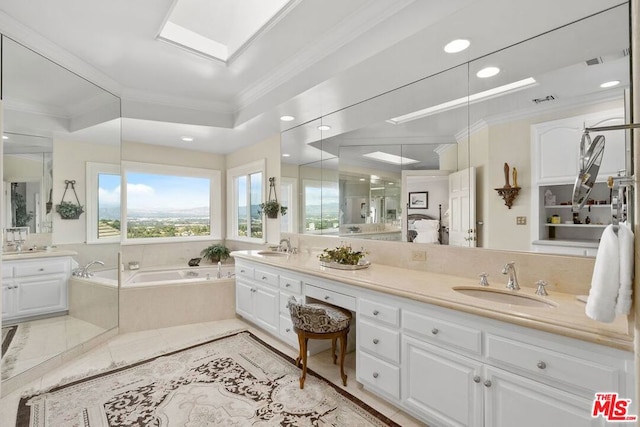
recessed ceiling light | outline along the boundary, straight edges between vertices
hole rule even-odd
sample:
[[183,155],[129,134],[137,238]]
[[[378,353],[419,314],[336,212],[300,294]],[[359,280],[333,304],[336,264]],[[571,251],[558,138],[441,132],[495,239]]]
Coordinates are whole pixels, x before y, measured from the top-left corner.
[[2,139],[5,140],[9,139],[9,137],[5,135],[4,136],[3,134]]
[[388,185],[393,185],[394,183],[393,182],[389,182]]
[[486,78],[491,77],[496,75],[500,72],[500,68],[491,66],[489,67],[484,68],[477,72],[477,77],[482,78]]
[[290,154],[286,153],[284,153],[283,152],[282,157],[290,157]]
[[448,53],[457,53],[462,51],[466,49],[470,46],[470,41],[465,39],[457,39],[450,42],[444,47],[444,51]]
[[602,88],[608,88],[616,86],[620,84],[620,81],[616,80],[612,81],[609,81],[604,83],[599,86]]
[[327,131],[331,129],[331,126],[327,125],[319,125],[317,128],[318,130],[323,131]]
[[181,140],[185,142],[191,142],[195,139],[193,137],[183,136],[182,138],[181,136]]
[[287,122],[290,121],[292,121],[296,118],[293,116],[288,115],[284,115],[280,117],[280,120],[283,121]]
[[365,178],[360,178],[359,181],[365,181]]

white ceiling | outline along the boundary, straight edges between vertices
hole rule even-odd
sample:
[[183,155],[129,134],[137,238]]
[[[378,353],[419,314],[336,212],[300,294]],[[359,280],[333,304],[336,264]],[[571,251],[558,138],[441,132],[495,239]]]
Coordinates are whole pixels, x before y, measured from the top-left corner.
[[[296,125],[493,51],[620,3],[616,0],[539,0],[535,2],[516,2],[505,0],[304,0],[288,2],[289,10],[240,50],[238,55],[228,64],[198,55],[160,41],[156,37],[174,5],[173,0],[113,0],[106,2],[79,0],[0,0],[0,31],[122,98],[123,138],[132,141],[184,147],[181,136],[190,135],[196,139],[187,148],[220,153],[228,153],[276,134],[285,126],[279,120],[280,115],[289,114],[297,118],[286,126]],[[470,38],[472,45],[465,53],[453,55],[443,53],[442,45],[458,37]],[[220,4],[211,0],[211,9]]]

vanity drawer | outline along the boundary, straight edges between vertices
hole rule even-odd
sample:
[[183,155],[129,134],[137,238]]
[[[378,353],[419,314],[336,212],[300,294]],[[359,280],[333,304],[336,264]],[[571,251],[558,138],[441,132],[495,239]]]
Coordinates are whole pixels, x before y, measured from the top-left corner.
[[594,393],[604,390],[619,390],[617,370],[612,367],[605,366],[597,363],[552,350],[531,345],[504,337],[488,334],[486,338],[486,352],[488,358],[499,363],[498,366],[506,364],[524,371],[537,377],[563,382],[584,388]]
[[361,319],[358,323],[357,333],[358,335],[358,342],[361,348],[375,355],[383,358],[395,363],[399,363],[400,359],[400,336],[399,332],[375,324]]
[[322,288],[312,285],[306,284],[305,289],[305,295],[327,303],[354,311],[356,308],[356,301],[355,297]]
[[288,318],[289,314],[289,310],[287,306],[289,298],[292,296],[295,296],[298,303],[304,303],[303,298],[298,295],[294,295],[287,292],[281,291],[280,290],[279,297],[279,309],[280,313],[284,313]]
[[285,289],[289,292],[296,294],[302,294],[302,289],[301,280],[287,277],[285,276],[280,276],[279,281],[280,288]]
[[260,283],[267,284],[271,286],[278,287],[279,283],[279,276],[276,274],[260,269],[256,268],[254,271],[254,279]]
[[400,372],[399,368],[388,363],[378,359],[363,352],[359,352],[359,359],[357,364],[358,378],[361,382],[367,383],[382,391],[396,399],[399,399],[400,383]]
[[245,265],[236,265],[235,271],[237,276],[253,279],[254,275],[254,271],[253,267],[249,267]]
[[419,336],[426,338],[433,344],[459,348],[475,354],[481,354],[482,348],[482,331],[447,321],[407,311],[403,311],[403,329]]
[[14,277],[19,277],[43,275],[49,274],[66,273],[68,264],[66,261],[59,261],[57,262],[47,262],[25,263],[20,263],[14,266]]
[[399,308],[361,298],[359,301],[359,306],[358,315],[365,316],[379,322],[385,323],[391,326],[398,327],[400,319],[400,310]]
[[298,337],[296,333],[293,328],[292,322],[289,316],[281,315],[280,316],[279,329],[279,333],[280,337],[292,345],[297,346],[298,344]]

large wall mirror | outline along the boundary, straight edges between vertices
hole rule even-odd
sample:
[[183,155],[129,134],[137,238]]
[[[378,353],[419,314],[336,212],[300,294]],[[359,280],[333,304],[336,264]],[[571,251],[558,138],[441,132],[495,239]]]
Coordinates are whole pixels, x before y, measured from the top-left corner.
[[[2,98],[3,118],[2,127],[3,185],[2,210],[3,228],[27,227],[29,232],[22,252],[35,248],[50,256],[44,247],[53,247],[53,251],[75,251],[74,262],[81,266],[98,259],[115,271],[119,244],[87,245],[88,198],[99,193],[99,188],[91,189],[87,181],[87,162],[109,163],[120,166],[120,102],[119,98],[8,37],[2,35]],[[9,295],[14,285],[3,277],[3,341],[6,331],[17,325],[10,345],[2,357],[2,381],[6,380],[118,326],[118,292],[117,279],[97,279],[95,284],[70,280],[68,286],[68,311],[55,316],[5,321]],[[86,211],[77,220],[62,220],[55,208],[62,200],[66,180],[74,180],[80,203]],[[10,255],[7,259],[3,256],[3,267],[12,262],[22,262],[14,244],[6,239],[9,233],[3,233],[3,255]],[[75,196],[67,192],[65,200],[75,202]],[[47,258],[31,258],[45,262]]]
[[[338,164],[330,169],[331,200],[336,200],[334,227],[323,226],[322,234],[524,251],[592,255],[604,226],[611,222],[608,190],[600,188],[576,218],[570,211],[571,192],[577,173],[579,142],[584,128],[628,122],[626,107],[630,93],[629,36],[629,6],[624,4],[591,16],[341,110],[282,133],[283,170],[283,177],[297,177],[301,196],[306,189],[302,176],[312,167],[319,169],[331,159]],[[608,132],[603,164],[598,180],[603,187],[609,174],[630,173],[630,149],[625,131]],[[518,186],[518,195],[508,203],[496,189]],[[308,228],[309,219],[301,215],[298,233],[318,233]],[[544,194],[556,197],[552,204],[545,204]],[[300,199],[301,212],[305,210],[305,199]]]

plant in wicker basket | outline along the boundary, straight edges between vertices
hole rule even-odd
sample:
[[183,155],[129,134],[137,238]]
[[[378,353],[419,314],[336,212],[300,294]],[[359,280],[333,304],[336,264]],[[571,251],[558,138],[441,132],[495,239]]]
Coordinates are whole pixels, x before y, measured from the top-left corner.
[[56,210],[60,215],[62,219],[78,219],[83,212],[83,206],[67,201],[60,201],[62,202],[56,206]]
[[334,249],[324,249],[322,254],[319,255],[320,261],[328,263],[334,262],[339,264],[348,265],[358,265],[361,260],[368,254],[362,247],[359,251],[354,251],[349,244],[342,244]]

